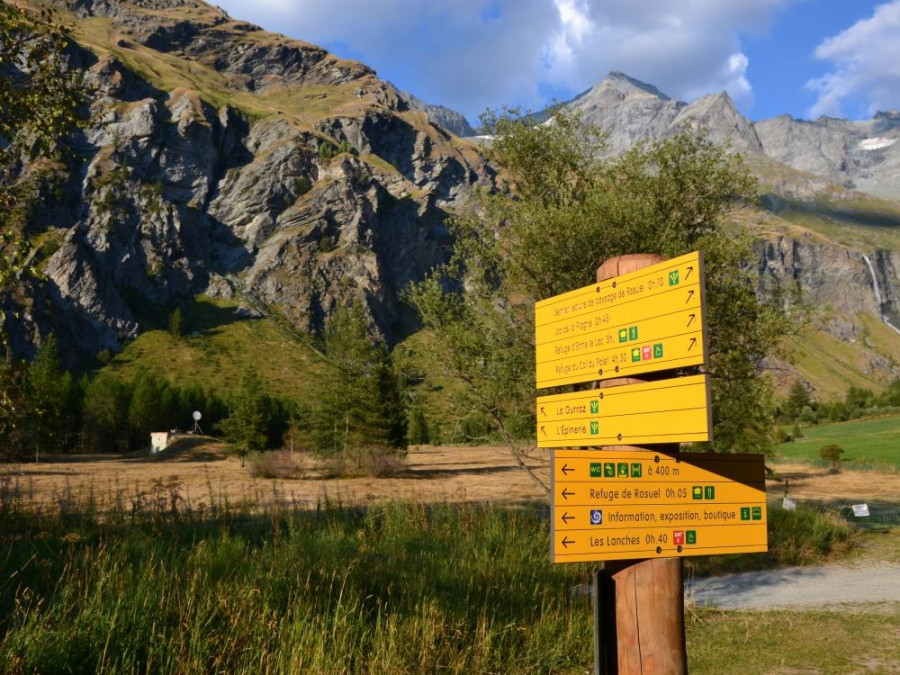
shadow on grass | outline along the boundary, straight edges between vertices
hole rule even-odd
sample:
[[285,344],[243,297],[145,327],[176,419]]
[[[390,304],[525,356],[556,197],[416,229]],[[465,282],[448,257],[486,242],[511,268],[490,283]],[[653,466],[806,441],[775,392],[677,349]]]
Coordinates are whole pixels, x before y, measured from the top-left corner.
[[167,448],[153,455],[142,457],[142,460],[150,462],[192,462],[199,463],[225,460],[229,455],[221,444],[211,437],[186,435],[177,437]]
[[472,476],[500,474],[520,470],[514,466],[493,466],[491,467],[463,467],[452,469],[406,469],[402,475],[403,478],[418,479],[435,479],[446,478],[456,476]]

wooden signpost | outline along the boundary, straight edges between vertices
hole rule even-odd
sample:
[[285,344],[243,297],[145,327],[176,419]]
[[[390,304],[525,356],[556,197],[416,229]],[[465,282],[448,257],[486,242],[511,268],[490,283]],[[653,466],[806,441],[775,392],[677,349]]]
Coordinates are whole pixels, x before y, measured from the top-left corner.
[[767,551],[764,456],[677,452],[677,443],[712,441],[709,379],[704,373],[643,382],[632,377],[706,365],[707,357],[702,256],[696,252],[670,260],[643,255],[614,258],[597,269],[598,283],[538,302],[535,307],[537,389],[599,381],[600,388],[536,398],[537,446],[551,449],[551,557],[554,563],[606,561],[607,569],[595,574],[595,673],[685,673],[682,556]]

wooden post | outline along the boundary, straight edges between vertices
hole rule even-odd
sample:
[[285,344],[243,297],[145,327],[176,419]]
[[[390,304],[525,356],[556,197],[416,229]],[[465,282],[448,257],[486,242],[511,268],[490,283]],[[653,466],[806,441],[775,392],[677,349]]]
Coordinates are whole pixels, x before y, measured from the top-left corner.
[[[682,558],[662,558],[636,561],[609,562],[604,567],[611,581],[604,605],[614,605],[614,620],[605,622],[604,651],[609,655],[615,655],[616,670],[608,669],[621,675],[641,674],[666,675],[681,675],[687,673],[684,618],[683,566]],[[597,271],[597,283],[619,275],[626,274],[663,261],[662,257],[650,254],[637,254],[617,257],[603,262]],[[602,388],[627,384],[639,381],[633,378],[618,378],[600,382]],[[603,446],[607,450],[642,449],[631,446]],[[664,449],[659,446],[652,449]]]

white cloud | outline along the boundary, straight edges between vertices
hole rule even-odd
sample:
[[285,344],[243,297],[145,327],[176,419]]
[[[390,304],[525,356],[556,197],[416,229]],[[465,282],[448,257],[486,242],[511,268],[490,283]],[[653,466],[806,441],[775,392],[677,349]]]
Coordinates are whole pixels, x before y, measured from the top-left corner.
[[[806,87],[818,93],[817,100],[810,110],[811,118],[821,115],[842,116],[846,113],[853,117],[873,115],[876,111],[900,108],[900,11],[900,0],[893,1],[876,7],[872,17],[858,22],[842,32],[823,41],[815,50],[815,57],[834,63],[834,70],[824,76],[807,82]],[[847,112],[842,109],[848,105],[856,108]]]
[[547,103],[548,95],[569,96],[598,83],[610,70],[619,70],[655,85],[673,97],[687,99],[725,89],[739,102],[752,101],[752,90],[746,76],[748,61],[740,46],[740,34],[764,30],[776,10],[798,0],[527,0],[343,0],[314,1],[257,0],[253,4],[229,0],[219,2],[232,15],[307,41],[328,46],[343,55],[359,58],[384,76],[428,101],[457,108],[473,118],[487,107],[514,104],[538,109]]

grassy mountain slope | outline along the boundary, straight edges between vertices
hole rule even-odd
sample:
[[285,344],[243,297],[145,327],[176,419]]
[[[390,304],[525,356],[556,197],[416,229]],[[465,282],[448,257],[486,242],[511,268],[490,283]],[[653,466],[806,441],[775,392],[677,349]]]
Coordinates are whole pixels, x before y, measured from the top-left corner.
[[284,321],[273,315],[259,318],[241,318],[236,312],[237,304],[212,300],[204,296],[199,296],[183,307],[184,323],[183,337],[175,337],[162,328],[147,331],[112,359],[106,368],[126,379],[130,378],[140,369],[154,370],[173,382],[181,384],[194,381],[222,392],[235,388],[246,367],[254,367],[272,393],[304,402],[311,399],[313,382],[327,373],[327,367],[321,354],[317,352],[310,337],[296,332]]

